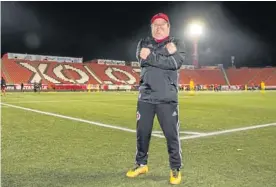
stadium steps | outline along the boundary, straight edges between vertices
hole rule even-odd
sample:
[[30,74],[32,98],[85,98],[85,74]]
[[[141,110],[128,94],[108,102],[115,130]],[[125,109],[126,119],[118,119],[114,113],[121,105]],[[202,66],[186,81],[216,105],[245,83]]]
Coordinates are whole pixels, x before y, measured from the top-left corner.
[[[46,74],[50,77],[54,79],[59,82],[63,83],[63,79],[62,79],[57,75],[54,73],[54,68],[60,63],[56,62],[50,62],[46,71]],[[54,83],[49,80],[47,80],[48,84],[56,84]]]
[[[45,78],[41,72],[40,69],[39,71],[37,67],[37,71],[41,77],[41,83],[44,84],[48,84],[49,83]],[[36,61],[36,63],[37,63],[37,62]]]
[[[115,71],[112,72],[112,73],[114,76],[114,78],[111,77],[111,80],[116,84],[126,84],[125,79],[123,75],[120,74],[122,73]],[[113,68],[113,66],[108,67],[111,68]],[[118,80],[122,82],[120,82],[116,81]]]
[[54,75],[58,78],[57,80],[61,82],[63,84],[73,84],[74,82],[74,80],[70,80],[72,79],[67,75],[65,70],[66,70],[63,64],[65,63],[62,63],[54,62],[54,64],[51,63],[51,67],[49,73],[50,75],[50,73]]
[[[19,84],[23,82],[24,83],[28,83],[33,74],[32,72],[22,66],[20,63],[13,60],[10,60],[6,59],[3,61],[5,65],[5,70],[8,72],[11,79],[14,84]],[[21,60],[20,62],[22,62]]]
[[112,66],[113,70],[117,69],[121,71],[113,71],[113,75],[123,83],[128,84],[136,84],[139,79],[139,78],[138,74],[137,74],[133,72],[131,67],[125,66]]
[[267,80],[268,77],[273,73],[274,69],[275,68],[260,68],[260,71],[250,80],[248,84],[259,84],[263,81]]
[[227,84],[228,85],[230,85],[230,83],[227,75],[225,70],[223,66],[220,67],[220,68],[223,74],[225,81]]
[[68,63],[64,64],[65,67],[72,77],[75,82],[79,84],[84,84],[89,83],[92,78],[85,68],[84,67],[82,63]]
[[65,64],[63,63],[61,63],[63,69],[63,73],[67,76],[67,78],[71,79],[75,84],[77,83],[74,77],[71,75],[70,70],[68,70],[65,68]]
[[[263,70],[260,68],[249,68],[249,76],[250,76],[248,80],[245,84],[249,85],[250,81],[257,77],[257,75]],[[261,84],[259,83],[261,82],[257,83],[257,84]]]
[[[253,75],[251,78],[246,84],[249,85],[253,83],[255,84],[259,84],[260,83],[255,83],[255,81],[254,81],[259,75],[262,71],[262,69],[260,69],[260,71]],[[259,69],[259,68],[258,67],[258,69]]]
[[105,65],[101,65],[94,63],[86,63],[86,66],[88,66],[90,70],[94,73],[96,72],[97,77],[105,84],[114,84],[117,83],[113,81],[106,75],[106,71],[109,66]]
[[35,62],[28,62],[26,61],[28,64],[34,67],[36,67],[34,68],[38,71],[37,72],[41,78],[41,83],[43,84],[47,84],[47,80],[46,80],[41,72],[38,67],[40,64],[41,63]]
[[274,70],[269,77],[265,80],[265,84],[268,85],[272,86],[276,86],[276,68],[274,68]]
[[[103,84],[103,83],[95,73],[92,69],[92,68],[87,65],[89,64],[84,64],[83,66],[85,70],[86,68],[87,73],[88,72],[90,79],[89,80],[89,84]],[[91,79],[92,76],[93,79]]]
[[260,69],[252,68],[240,68],[238,69],[234,68],[230,68],[226,71],[231,85],[243,85],[248,84],[248,83],[252,78],[254,75],[260,71]]
[[9,84],[13,84],[13,82],[10,76],[9,75],[8,71],[7,71],[3,62],[3,60],[1,60],[1,71],[2,75],[6,81],[7,85],[9,82]]
[[222,76],[221,71],[220,69],[198,69],[193,71],[196,71],[201,78],[201,82],[200,80],[199,84],[206,84],[210,85],[211,84],[215,84],[224,85],[225,83],[224,77]]
[[202,82],[203,82],[201,77],[195,70],[185,69],[181,69],[179,73],[180,83],[181,84],[189,84],[191,79],[192,80],[193,80],[195,84],[202,84]]
[[122,66],[123,69],[121,69],[129,73],[130,74],[135,78],[136,81],[137,82],[133,84],[138,84],[138,83],[140,79],[140,73],[135,72],[132,67],[128,66]]

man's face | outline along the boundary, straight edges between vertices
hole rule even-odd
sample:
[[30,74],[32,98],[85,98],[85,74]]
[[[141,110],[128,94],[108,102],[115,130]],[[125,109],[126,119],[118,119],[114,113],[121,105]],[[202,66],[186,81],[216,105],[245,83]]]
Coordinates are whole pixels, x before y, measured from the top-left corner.
[[169,24],[164,19],[160,18],[156,19],[155,19],[151,26],[152,32],[152,34],[153,38],[158,39],[158,40],[166,38],[168,35],[169,37],[170,28]]

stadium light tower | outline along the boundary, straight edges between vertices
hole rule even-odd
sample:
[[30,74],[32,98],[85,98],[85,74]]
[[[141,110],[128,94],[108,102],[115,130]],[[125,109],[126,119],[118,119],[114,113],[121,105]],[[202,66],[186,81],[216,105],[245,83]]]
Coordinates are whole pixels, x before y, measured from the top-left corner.
[[198,67],[198,59],[199,61],[198,54],[198,42],[203,31],[203,27],[202,24],[196,23],[191,23],[189,26],[189,33],[191,37],[193,40],[193,65],[196,67]]

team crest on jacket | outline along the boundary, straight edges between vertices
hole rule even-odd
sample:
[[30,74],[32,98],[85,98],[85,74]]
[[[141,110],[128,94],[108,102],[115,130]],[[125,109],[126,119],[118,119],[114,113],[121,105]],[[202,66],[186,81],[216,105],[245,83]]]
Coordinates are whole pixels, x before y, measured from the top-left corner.
[[137,121],[139,120],[141,116],[138,110],[136,115]]

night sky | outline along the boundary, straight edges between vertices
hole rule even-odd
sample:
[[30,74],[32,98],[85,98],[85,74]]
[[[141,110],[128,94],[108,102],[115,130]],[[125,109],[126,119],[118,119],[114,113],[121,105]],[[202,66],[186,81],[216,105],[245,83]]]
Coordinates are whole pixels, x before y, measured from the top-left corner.
[[199,64],[207,65],[223,64],[227,66],[231,65],[231,55],[236,57],[235,66],[276,66],[276,2],[1,2],[1,54],[8,52],[65,56],[74,57],[83,57],[85,61],[99,58],[130,61],[136,61],[135,56],[136,45],[140,38],[150,35],[150,20],[153,15],[159,12],[165,12],[170,18],[172,27],[171,35],[185,41],[187,48],[187,64],[191,64],[192,42],[185,34],[185,29],[188,23],[195,19],[205,23],[204,34],[199,43]]

